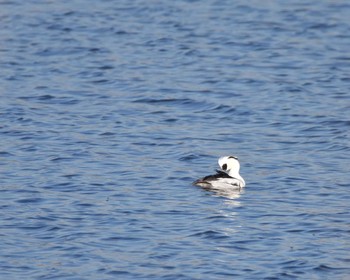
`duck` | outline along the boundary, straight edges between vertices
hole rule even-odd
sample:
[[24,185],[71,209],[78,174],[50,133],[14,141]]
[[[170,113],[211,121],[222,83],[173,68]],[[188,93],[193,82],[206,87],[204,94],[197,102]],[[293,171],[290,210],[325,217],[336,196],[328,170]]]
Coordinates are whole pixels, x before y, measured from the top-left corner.
[[202,178],[198,179],[191,184],[201,187],[208,190],[232,190],[234,189],[239,190],[245,187],[246,183],[242,176],[239,174],[240,166],[239,162],[238,157],[234,156],[223,156],[218,159],[218,163],[221,170],[216,170],[217,173],[213,175],[209,175]]

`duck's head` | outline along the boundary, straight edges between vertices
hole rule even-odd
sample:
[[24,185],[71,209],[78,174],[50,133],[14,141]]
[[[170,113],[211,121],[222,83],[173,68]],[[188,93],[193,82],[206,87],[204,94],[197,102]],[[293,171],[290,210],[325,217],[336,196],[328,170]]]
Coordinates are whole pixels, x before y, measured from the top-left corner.
[[224,172],[229,173],[239,173],[240,165],[240,164],[237,157],[233,156],[225,156],[219,158],[218,163],[220,167]]

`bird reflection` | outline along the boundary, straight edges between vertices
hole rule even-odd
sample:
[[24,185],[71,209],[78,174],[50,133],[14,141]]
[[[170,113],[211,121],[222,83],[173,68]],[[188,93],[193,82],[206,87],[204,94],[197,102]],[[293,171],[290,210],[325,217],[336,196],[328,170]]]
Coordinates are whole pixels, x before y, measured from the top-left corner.
[[[203,187],[201,188],[208,192],[212,195],[217,197],[221,197],[226,198],[232,201],[232,202],[240,197],[244,192],[244,190],[242,189],[221,189],[205,188]],[[234,201],[237,202],[235,203],[234,204],[238,203],[238,201]]]

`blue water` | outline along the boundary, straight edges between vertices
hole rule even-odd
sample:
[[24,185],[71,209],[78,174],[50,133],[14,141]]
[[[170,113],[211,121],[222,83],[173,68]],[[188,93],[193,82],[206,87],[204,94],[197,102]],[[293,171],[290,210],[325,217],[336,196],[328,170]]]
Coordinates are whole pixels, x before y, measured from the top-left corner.
[[[148,1],[144,0],[64,1],[11,0],[0,2],[0,206],[0,279],[350,279],[350,55],[350,4],[346,1],[224,1],[216,0],[194,1]],[[233,154],[240,158],[242,175],[248,184],[243,192],[213,193],[191,185],[193,180],[215,172],[218,157]]]

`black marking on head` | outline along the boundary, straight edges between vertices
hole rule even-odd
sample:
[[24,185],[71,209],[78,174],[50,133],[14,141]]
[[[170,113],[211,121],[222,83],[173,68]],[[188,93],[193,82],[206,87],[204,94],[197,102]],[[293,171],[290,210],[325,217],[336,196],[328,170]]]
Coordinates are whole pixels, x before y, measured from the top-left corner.
[[227,169],[227,164],[226,163],[222,165],[222,168],[225,172]]
[[228,159],[232,159],[231,158],[238,160],[238,158],[234,156],[229,156]]

